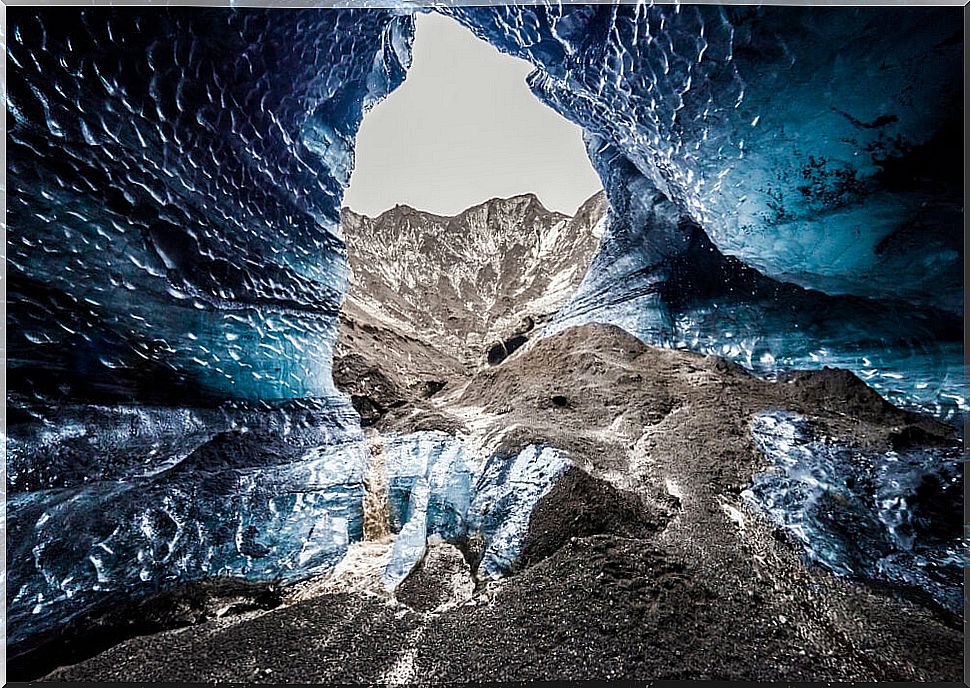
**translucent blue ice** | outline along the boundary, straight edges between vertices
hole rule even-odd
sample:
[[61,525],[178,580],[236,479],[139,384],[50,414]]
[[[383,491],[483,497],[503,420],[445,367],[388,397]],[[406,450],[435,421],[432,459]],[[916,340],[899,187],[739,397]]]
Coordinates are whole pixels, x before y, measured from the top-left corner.
[[[179,578],[229,570],[255,576],[300,575],[325,568],[360,528],[360,435],[331,382],[332,345],[348,272],[338,210],[353,167],[354,138],[365,111],[402,82],[409,63],[414,20],[405,9],[15,8],[7,13],[7,270],[9,637],[59,622],[108,590],[131,595]],[[538,98],[581,126],[610,202],[602,250],[555,327],[594,320],[617,323],[651,343],[717,353],[767,373],[787,367],[848,366],[887,397],[949,418],[967,408],[962,359],[962,19],[959,8],[822,8],[545,4],[442,9],[494,45],[536,65],[528,81]],[[470,501],[487,493],[519,515],[539,492],[488,484],[466,490],[469,473],[436,449],[402,440],[393,500],[403,530],[419,512],[413,531],[459,533],[480,516]],[[522,530],[501,511],[479,521],[495,544]],[[483,563],[486,574],[506,568],[512,547],[497,544]],[[878,564],[887,571],[900,564],[901,550]],[[534,460],[557,460],[538,448]]]
[[413,18],[385,10],[298,11],[86,8],[64,14],[54,8],[16,11],[10,17],[8,107],[8,254],[11,389],[45,396],[195,404],[204,399],[270,400],[334,395],[330,372],[335,319],[347,282],[346,256],[339,234],[339,206],[352,169],[354,137],[364,112],[402,81],[409,61]]
[[[342,558],[350,542],[362,538],[364,474],[369,455],[353,416],[343,409],[324,409],[201,417],[212,435],[186,440],[184,419],[171,419],[168,432],[158,431],[150,445],[167,453],[153,457],[148,439],[126,445],[111,445],[114,460],[87,475],[50,475],[50,484],[12,493],[7,502],[8,570],[8,639],[14,644],[30,633],[55,626],[81,612],[121,596],[145,594],[184,581],[224,574],[263,580],[292,580],[327,571]],[[105,409],[105,418],[134,417],[132,409]],[[146,456],[156,459],[149,471],[143,465]],[[79,431],[75,434],[105,441],[104,437]],[[16,446],[13,462],[23,461]],[[162,420],[162,412],[154,411],[155,421]],[[85,428],[79,419],[72,427]]]
[[396,587],[423,557],[427,538],[433,536],[452,541],[478,539],[484,550],[476,573],[479,578],[499,578],[512,572],[525,538],[533,509],[570,463],[565,453],[551,447],[531,445],[512,455],[497,452],[478,467],[461,440],[441,432],[422,432],[391,437],[384,450],[389,483],[389,497],[392,526],[398,532],[383,579],[389,589]]
[[511,573],[524,543],[532,512],[539,500],[547,494],[557,479],[571,464],[565,453],[552,447],[529,445],[514,456],[495,455],[484,464],[477,481],[474,498],[469,511],[469,529],[482,535],[485,547],[477,574],[481,578],[496,579]]
[[956,447],[882,452],[866,452],[818,437],[806,419],[790,413],[772,412],[757,416],[751,428],[756,445],[773,464],[773,470],[758,475],[743,497],[762,511],[804,548],[807,557],[832,571],[853,577],[889,582],[928,593],[937,602],[956,614],[963,610],[964,545],[962,524],[963,488],[961,453]]
[[384,441],[383,454],[387,476],[390,525],[397,534],[383,579],[386,588],[393,590],[424,556],[427,537],[437,535],[445,539],[455,540],[465,535],[467,510],[471,499],[475,464],[461,440],[443,432],[419,432],[410,434],[387,436]]

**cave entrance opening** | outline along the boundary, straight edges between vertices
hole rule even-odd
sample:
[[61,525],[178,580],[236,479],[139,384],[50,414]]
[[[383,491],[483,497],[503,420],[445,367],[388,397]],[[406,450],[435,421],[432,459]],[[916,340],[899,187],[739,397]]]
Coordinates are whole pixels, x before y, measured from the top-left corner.
[[433,396],[482,367],[499,364],[543,326],[579,283],[598,245],[596,229],[606,206],[599,179],[587,155],[582,129],[541,102],[526,84],[531,64],[500,52],[453,19],[437,13],[417,14],[411,64],[404,83],[364,116],[355,144],[355,167],[340,217],[351,269],[350,283],[343,305],[334,358],[334,381],[339,389],[350,394],[366,425],[413,399]]

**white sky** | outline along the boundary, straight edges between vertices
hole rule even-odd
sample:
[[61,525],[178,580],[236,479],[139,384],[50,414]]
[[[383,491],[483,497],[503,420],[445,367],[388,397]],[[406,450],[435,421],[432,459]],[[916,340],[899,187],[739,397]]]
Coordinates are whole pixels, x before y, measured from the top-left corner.
[[343,203],[357,212],[373,217],[399,203],[438,214],[452,215],[491,198],[534,192],[547,208],[570,214],[602,187],[586,155],[580,129],[540,102],[529,90],[524,78],[532,69],[525,61],[500,53],[453,20],[434,13],[418,15],[412,65],[403,84],[364,117],[356,142],[356,167]]

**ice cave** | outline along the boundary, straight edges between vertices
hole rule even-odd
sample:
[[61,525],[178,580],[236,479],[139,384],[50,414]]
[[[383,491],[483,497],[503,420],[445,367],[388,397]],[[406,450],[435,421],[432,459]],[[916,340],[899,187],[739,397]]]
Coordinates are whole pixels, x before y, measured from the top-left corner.
[[[349,272],[341,209],[354,166],[355,137],[366,113],[402,84],[410,67],[416,10],[402,2],[387,9],[9,8],[7,15],[7,294],[6,569],[8,655],[28,668],[52,636],[107,606],[147,597],[195,580],[231,576],[290,585],[333,571],[364,538],[377,460],[392,531],[380,576],[386,592],[399,587],[440,542],[460,543],[478,587],[514,575],[545,551],[529,533],[559,484],[600,496],[583,514],[616,529],[642,522],[651,533],[674,521],[673,509],[750,534],[758,517],[788,536],[794,552],[826,575],[908,590],[944,615],[963,614],[962,428],[966,402],[963,353],[962,15],[957,8],[783,7],[654,4],[442,6],[435,8],[496,49],[532,64],[527,83],[536,99],[582,129],[586,151],[603,186],[595,254],[573,291],[539,328],[509,331],[499,353],[470,384],[479,410],[518,419],[485,454],[442,422],[373,439],[364,406],[336,386],[355,352],[336,347]],[[595,346],[559,357],[554,341],[569,341],[583,325],[608,338],[628,385],[690,353],[677,380],[735,376],[772,398],[743,417],[742,454],[764,465],[706,498],[675,471],[632,479],[632,468],[599,467],[599,436],[558,444],[515,414],[533,400],[520,351],[536,350],[568,373],[601,351]],[[693,406],[660,387],[603,423],[646,476],[663,452],[662,424]],[[806,385],[826,394],[837,388],[864,411],[852,445],[806,420],[808,402],[782,403]],[[603,503],[626,505],[628,495],[651,480],[658,486],[650,518],[596,517]],[[541,413],[568,415],[595,396],[555,385],[536,401]],[[525,197],[509,202],[509,227],[547,213]],[[365,217],[356,221],[363,256],[375,224]],[[828,407],[831,427],[845,430],[838,405]],[[452,388],[428,378],[426,397]],[[596,545],[574,534],[566,548]],[[461,419],[476,433],[476,410]]]

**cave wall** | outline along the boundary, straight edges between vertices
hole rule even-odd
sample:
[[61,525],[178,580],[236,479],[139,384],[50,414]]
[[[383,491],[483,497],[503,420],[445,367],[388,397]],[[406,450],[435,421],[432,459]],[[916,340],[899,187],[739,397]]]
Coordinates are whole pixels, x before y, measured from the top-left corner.
[[[962,28],[960,11],[952,8],[857,8],[708,6],[539,6],[457,7],[446,11],[500,49],[530,61],[538,67],[528,80],[540,99],[599,138],[590,156],[625,157],[663,195],[680,206],[725,253],[736,256],[767,275],[831,293],[905,297],[959,311],[956,257],[940,249],[956,247],[954,223],[959,212],[959,136],[962,102]],[[935,266],[935,281],[912,269],[901,275],[895,255],[916,232],[926,240],[907,245],[909,261]]]
[[[8,611],[19,636],[56,626],[96,599],[215,573],[297,577],[331,564],[357,536],[366,453],[350,404],[335,398],[329,368],[337,314],[348,277],[337,212],[353,165],[353,138],[366,109],[403,81],[414,23],[408,12],[384,9],[288,10],[141,8],[9,8],[8,58],[8,530],[11,535]],[[958,172],[962,37],[959,9],[945,9],[541,5],[442,9],[497,47],[535,64],[529,83],[538,98],[581,126],[611,204],[601,252],[556,326],[592,320],[616,322],[650,342],[716,352],[753,366],[844,364],[912,404],[963,409],[959,315],[962,309],[962,203]],[[278,405],[272,413],[232,410],[227,403]],[[300,402],[306,398],[330,400],[327,411]]]
[[388,10],[296,11],[102,8],[12,8],[9,14],[8,170],[9,384],[13,393],[57,399],[197,404],[232,399],[252,401],[331,396],[330,362],[335,320],[347,281],[346,255],[339,234],[339,206],[353,166],[353,141],[364,111],[401,82],[410,59],[413,18]]
[[[528,83],[541,100],[581,126],[613,209],[604,249],[562,322],[596,319],[618,322],[650,341],[724,353],[755,367],[762,360],[784,365],[845,364],[863,372],[862,355],[894,350],[882,366],[920,368],[924,379],[952,367],[951,342],[962,307],[962,206],[958,167],[962,39],[958,10],[951,8],[812,8],[540,5],[442,8],[496,47],[535,64]],[[364,112],[404,79],[414,22],[407,12],[380,9],[291,11],[90,8],[78,11],[13,9],[10,18],[8,113],[10,390],[55,399],[213,403],[228,399],[269,401],[333,395],[330,363],[335,317],[348,277],[337,211],[353,165],[353,139]],[[751,289],[743,277],[705,285],[682,264],[671,289],[672,259],[703,264],[699,250],[735,257],[765,277],[829,295],[848,295],[861,309],[797,292],[796,305],[778,298],[778,287]],[[896,334],[848,321],[889,322],[904,315]]]
[[538,6],[456,7],[446,11],[500,49],[534,63],[529,85],[541,100],[584,128],[590,155],[612,205],[601,251],[572,302],[563,309],[554,331],[579,322],[602,321],[620,325],[649,342],[718,354],[763,371],[827,365],[850,368],[892,401],[950,417],[967,409],[962,390],[962,133],[962,33],[960,12],[953,8],[868,8],[665,6]]

